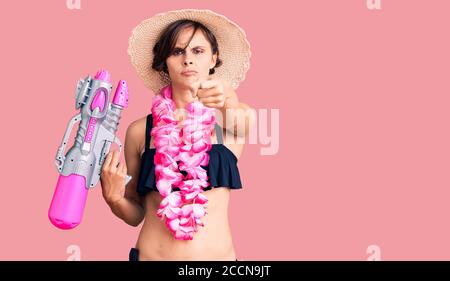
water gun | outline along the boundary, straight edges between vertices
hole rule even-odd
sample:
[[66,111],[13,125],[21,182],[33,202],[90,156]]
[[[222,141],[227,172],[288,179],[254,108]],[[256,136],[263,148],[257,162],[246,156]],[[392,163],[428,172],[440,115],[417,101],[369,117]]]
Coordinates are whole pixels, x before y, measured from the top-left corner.
[[[75,107],[81,111],[69,121],[62,142],[57,151],[55,162],[59,176],[48,213],[49,218],[53,225],[61,229],[71,229],[80,224],[82,218],[89,188],[95,187],[99,180],[103,164],[113,142],[119,146],[119,153],[123,147],[116,135],[122,110],[128,106],[128,89],[125,81],[120,79],[111,104],[109,103],[112,87],[109,73],[105,70],[99,70],[93,80],[91,76],[79,80],[76,90],[76,102]],[[72,129],[76,122],[80,122],[74,144],[64,156],[64,152]],[[125,185],[131,180],[131,176],[127,176]]]

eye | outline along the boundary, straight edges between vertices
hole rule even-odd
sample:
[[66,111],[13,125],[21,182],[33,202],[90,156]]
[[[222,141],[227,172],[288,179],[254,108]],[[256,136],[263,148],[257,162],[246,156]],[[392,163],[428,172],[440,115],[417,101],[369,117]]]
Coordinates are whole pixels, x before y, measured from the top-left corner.
[[177,48],[171,53],[176,56],[180,55],[184,53],[184,50],[179,48]]
[[202,49],[194,49],[194,53],[196,54],[200,54],[204,52],[204,50]]

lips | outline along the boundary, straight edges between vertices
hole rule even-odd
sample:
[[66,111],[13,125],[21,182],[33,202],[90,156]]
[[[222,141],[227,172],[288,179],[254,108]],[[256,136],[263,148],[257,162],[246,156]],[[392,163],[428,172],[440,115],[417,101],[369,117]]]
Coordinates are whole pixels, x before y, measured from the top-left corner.
[[191,70],[186,70],[184,71],[180,74],[188,76],[192,75],[197,74],[197,71]]

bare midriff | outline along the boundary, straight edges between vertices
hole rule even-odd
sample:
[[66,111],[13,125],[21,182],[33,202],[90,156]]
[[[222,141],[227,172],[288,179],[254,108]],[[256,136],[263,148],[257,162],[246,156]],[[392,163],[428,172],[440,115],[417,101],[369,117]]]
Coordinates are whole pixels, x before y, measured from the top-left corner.
[[228,208],[230,196],[230,189],[225,187],[217,187],[204,192],[208,199],[206,211],[208,212],[202,219],[205,225],[204,227],[199,227],[192,240],[177,240],[165,225],[165,218],[162,222],[156,214],[162,198],[158,192],[152,191],[147,194],[145,200],[146,215],[136,246],[139,250],[139,260],[228,260],[232,261],[236,260],[236,256],[233,244],[231,232],[228,219]]

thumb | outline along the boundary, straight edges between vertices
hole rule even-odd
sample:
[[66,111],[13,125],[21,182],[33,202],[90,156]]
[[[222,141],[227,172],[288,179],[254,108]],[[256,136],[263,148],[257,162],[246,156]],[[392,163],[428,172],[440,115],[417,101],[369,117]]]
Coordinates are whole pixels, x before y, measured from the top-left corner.
[[213,79],[209,79],[205,81],[204,81],[200,84],[200,88],[205,89],[207,89],[215,87],[218,83],[218,81]]

